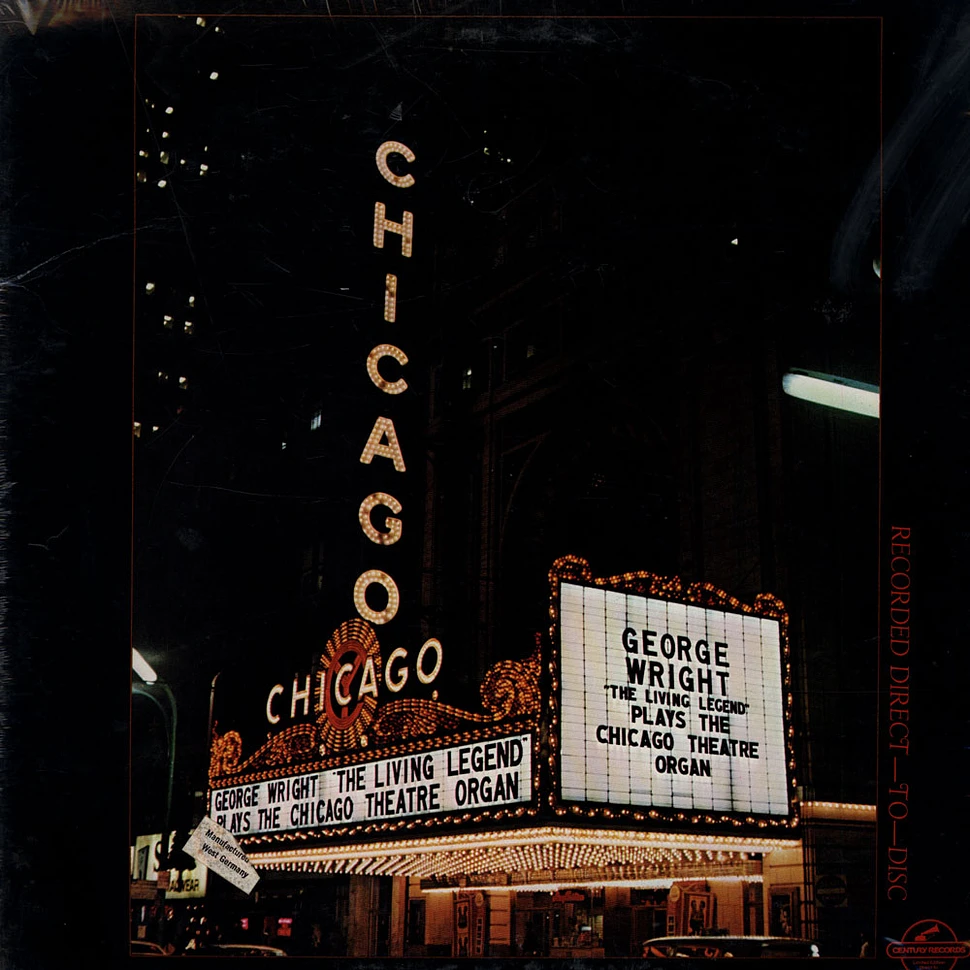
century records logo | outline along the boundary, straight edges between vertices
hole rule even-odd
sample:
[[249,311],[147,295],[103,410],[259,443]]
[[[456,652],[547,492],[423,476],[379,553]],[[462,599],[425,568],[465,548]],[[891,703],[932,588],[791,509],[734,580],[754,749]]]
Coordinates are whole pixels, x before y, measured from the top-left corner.
[[906,930],[901,940],[888,943],[886,952],[889,957],[899,959],[906,970],[953,970],[958,960],[970,956],[970,944],[958,941],[955,933],[948,925],[938,920],[926,919],[915,923]]

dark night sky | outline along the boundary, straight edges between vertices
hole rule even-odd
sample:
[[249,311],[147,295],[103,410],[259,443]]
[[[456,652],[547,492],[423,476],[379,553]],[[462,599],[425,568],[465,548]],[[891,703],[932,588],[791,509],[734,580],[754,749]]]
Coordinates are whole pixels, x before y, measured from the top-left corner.
[[[155,294],[139,298],[136,416],[163,426],[158,437],[139,443],[136,466],[135,642],[185,697],[184,735],[201,745],[211,675],[267,667],[261,685],[303,670],[335,624],[353,613],[348,593],[371,552],[361,540],[354,510],[364,487],[356,455],[374,417],[359,362],[379,336],[382,258],[370,245],[371,199],[382,190],[371,160],[376,141],[397,136],[418,147],[417,185],[408,203],[417,213],[416,258],[402,267],[401,342],[415,361],[408,374],[417,400],[397,424],[405,442],[419,437],[430,385],[419,369],[441,359],[453,366],[474,358],[485,331],[476,306],[520,278],[536,274],[565,296],[577,353],[615,384],[643,385],[643,408],[671,391],[663,377],[694,341],[752,342],[771,331],[786,363],[876,380],[875,276],[856,300],[843,299],[828,286],[830,241],[878,144],[876,37],[871,23],[556,23],[225,21],[200,28],[190,19],[143,19],[139,35],[140,106],[137,145],[148,152],[139,194],[138,283],[156,281]],[[811,486],[805,516],[793,526],[798,555],[827,556],[811,542],[822,522],[849,545],[861,537],[845,524],[874,521],[875,454],[872,443],[839,456],[852,481],[869,476],[869,514],[835,522],[840,496]],[[412,511],[393,569],[406,596],[398,627],[416,631],[422,473],[416,460],[399,496]],[[310,523],[323,525],[328,563],[323,613],[305,625],[297,609],[299,534]],[[548,553],[543,545],[524,580],[528,598],[509,642],[524,643],[541,618]],[[293,448],[316,403],[324,406],[324,455],[301,463]],[[563,210],[563,229],[532,251],[521,240],[555,206]],[[157,367],[189,372],[190,394],[154,391]],[[602,569],[641,566],[639,547],[602,548]],[[556,501],[573,502],[575,467],[554,473]],[[194,321],[191,339],[158,327],[164,312]],[[803,482],[820,473],[800,455],[795,479]],[[659,545],[652,562],[674,571],[679,564]],[[442,612],[463,608],[458,580]],[[494,264],[500,244],[510,249],[503,265]],[[586,542],[578,532],[558,553]],[[594,515],[589,539],[604,530]]]

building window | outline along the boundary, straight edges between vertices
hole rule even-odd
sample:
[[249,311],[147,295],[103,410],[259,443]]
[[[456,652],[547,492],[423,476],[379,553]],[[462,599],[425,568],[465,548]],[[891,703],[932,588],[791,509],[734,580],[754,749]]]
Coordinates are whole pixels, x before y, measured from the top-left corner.
[[323,589],[324,581],[323,559],[324,545],[322,540],[305,547],[303,551],[302,572],[301,584],[303,595],[309,596]]
[[425,945],[426,907],[425,899],[410,899],[409,903],[408,916],[408,941],[409,945],[421,946]]
[[310,427],[311,431],[316,430],[320,428],[322,424],[322,411],[316,411],[311,418]]

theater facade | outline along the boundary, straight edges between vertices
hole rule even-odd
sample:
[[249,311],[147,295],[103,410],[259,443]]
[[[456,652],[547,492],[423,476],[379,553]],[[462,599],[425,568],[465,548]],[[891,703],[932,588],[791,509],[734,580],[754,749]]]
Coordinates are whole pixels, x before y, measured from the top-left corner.
[[[643,940],[666,935],[817,935],[817,926],[804,926],[806,913],[847,904],[845,880],[819,881],[811,846],[826,827],[863,833],[875,822],[870,806],[801,801],[793,742],[789,619],[781,602],[767,593],[746,604],[713,587],[639,571],[597,578],[585,560],[570,555],[554,562],[549,574],[549,621],[526,660],[496,662],[480,684],[480,705],[464,708],[441,698],[433,686],[444,665],[462,662],[431,637],[416,651],[382,649],[376,626],[358,617],[339,626],[312,668],[287,683],[266,683],[262,711],[266,740],[229,728],[213,734],[208,814],[235,835],[262,877],[253,899],[226,889],[223,920],[307,952],[328,947],[355,956],[639,956]],[[221,705],[220,725],[232,723],[232,699]]]
[[[138,577],[137,633],[178,644],[185,697],[214,691],[197,775],[208,769],[204,812],[232,833],[262,877],[250,897],[211,877],[204,907],[229,938],[281,944],[288,952],[364,956],[640,956],[642,941],[661,935],[770,935],[816,939],[823,955],[857,956],[860,932],[873,925],[875,656],[870,546],[875,527],[876,437],[865,420],[838,419],[782,396],[788,366],[829,368],[830,326],[874,319],[869,296],[832,307],[828,277],[805,275],[829,243],[844,181],[825,132],[796,163],[815,195],[779,219],[773,180],[736,173],[759,170],[767,144],[746,137],[747,106],[727,125],[722,104],[700,100],[684,78],[709,75],[704,66],[644,78],[645,47],[603,63],[664,116],[655,129],[680,132],[702,103],[716,143],[673,138],[651,154],[588,94],[573,68],[592,56],[584,35],[571,38],[552,61],[523,59],[496,33],[498,60],[486,71],[448,59],[463,111],[445,110],[396,72],[355,82],[384,112],[346,110],[341,70],[323,71],[317,35],[294,25],[279,36],[305,54],[321,98],[337,98],[325,124],[301,87],[307,130],[322,131],[297,179],[274,146],[261,179],[242,166],[230,185],[253,195],[240,211],[261,299],[241,300],[233,260],[211,268],[225,295],[212,309],[211,343],[197,313],[177,369],[160,356],[143,377],[181,416],[197,414],[212,432],[189,464],[175,435],[154,438],[140,516],[157,531],[156,569]],[[794,116],[784,62],[760,130],[789,164],[776,129],[817,106],[817,89]],[[167,578],[171,535],[188,554],[207,534],[215,569],[186,554],[178,578]],[[264,225],[277,224],[280,184],[306,187],[279,215],[278,254],[265,261]],[[861,328],[843,353],[866,363],[871,349]],[[232,95],[261,119],[261,85]],[[228,253],[237,240],[199,216],[200,239],[219,231]],[[294,130],[265,129],[262,145],[288,144]],[[196,610],[190,617],[171,609],[173,590]],[[216,340],[231,320],[232,355]],[[458,23],[442,48],[463,49]]]

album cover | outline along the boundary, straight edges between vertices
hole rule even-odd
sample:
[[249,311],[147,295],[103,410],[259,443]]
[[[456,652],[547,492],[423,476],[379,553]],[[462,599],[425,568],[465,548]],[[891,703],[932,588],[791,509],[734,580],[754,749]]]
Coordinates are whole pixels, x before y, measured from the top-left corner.
[[871,959],[904,968],[955,966],[970,953],[962,818],[967,797],[960,608],[964,569],[966,393],[962,323],[968,189],[967,16],[958,5],[815,4],[784,13],[745,5],[503,4],[99,5],[22,1],[3,5],[4,653],[3,950],[12,968],[179,957],[319,957],[353,964],[538,961],[568,966],[710,958]]

